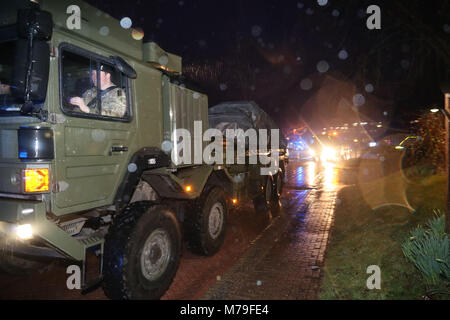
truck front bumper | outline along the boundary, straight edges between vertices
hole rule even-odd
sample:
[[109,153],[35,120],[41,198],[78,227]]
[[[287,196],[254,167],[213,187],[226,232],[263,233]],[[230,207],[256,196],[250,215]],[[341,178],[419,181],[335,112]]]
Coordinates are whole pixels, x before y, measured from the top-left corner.
[[17,232],[18,226],[29,225],[31,228],[33,238],[38,238],[44,241],[49,248],[54,248],[63,256],[80,261],[85,260],[85,246],[76,239],[72,237],[53,222],[47,219],[45,203],[41,201],[31,201],[12,199],[0,198],[0,236],[7,237],[12,240],[19,240]]

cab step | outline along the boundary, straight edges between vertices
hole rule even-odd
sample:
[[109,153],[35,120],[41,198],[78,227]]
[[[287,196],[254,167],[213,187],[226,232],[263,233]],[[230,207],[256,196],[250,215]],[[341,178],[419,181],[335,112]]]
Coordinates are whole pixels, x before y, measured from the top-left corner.
[[103,281],[103,275],[100,275],[100,276],[94,279],[90,280],[82,286],[81,290],[81,294],[84,295],[85,295],[98,289],[101,285]]

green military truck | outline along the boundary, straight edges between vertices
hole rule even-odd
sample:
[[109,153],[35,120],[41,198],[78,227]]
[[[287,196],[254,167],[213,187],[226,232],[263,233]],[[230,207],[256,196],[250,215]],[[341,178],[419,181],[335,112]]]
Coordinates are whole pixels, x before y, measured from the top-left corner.
[[[278,171],[261,176],[259,164],[178,164],[171,156],[171,150],[179,144],[171,133],[176,129],[183,128],[193,132],[193,121],[200,121],[208,129],[208,97],[180,83],[181,58],[166,52],[154,43],[144,43],[138,31],[121,27],[118,21],[83,2],[71,0],[43,0],[38,3],[27,1],[13,1],[0,10],[0,270],[11,273],[27,273],[54,259],[70,259],[82,267],[82,287],[85,292],[101,284],[106,295],[113,299],[159,299],[169,287],[179,266],[182,237],[186,238],[190,248],[201,254],[212,255],[218,251],[224,240],[228,210],[241,201],[253,200],[256,210],[278,212],[284,160],[280,155]],[[85,280],[87,250],[95,252],[101,262],[98,278]],[[81,27],[69,29],[66,24],[74,5],[81,9]],[[117,99],[120,112],[110,113],[106,101]],[[88,89],[93,97],[88,103],[85,99]],[[98,84],[100,90],[92,91],[93,86]]]

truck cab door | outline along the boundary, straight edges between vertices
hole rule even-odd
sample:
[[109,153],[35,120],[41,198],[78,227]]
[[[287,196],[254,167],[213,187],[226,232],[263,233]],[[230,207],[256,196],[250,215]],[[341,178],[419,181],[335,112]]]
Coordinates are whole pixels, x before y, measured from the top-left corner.
[[[111,61],[78,49],[69,46],[61,48],[60,77],[61,110],[66,120],[59,126],[56,135],[56,150],[55,154],[56,168],[53,193],[53,203],[57,205],[53,210],[57,215],[109,205],[113,203],[116,192],[125,174],[130,156],[130,150],[134,150],[136,122],[132,115],[131,86],[132,80],[115,68]],[[105,81],[105,76],[109,73],[108,79],[114,87],[107,92],[98,90],[97,82],[104,87]],[[89,113],[76,103],[81,99],[89,109]]]

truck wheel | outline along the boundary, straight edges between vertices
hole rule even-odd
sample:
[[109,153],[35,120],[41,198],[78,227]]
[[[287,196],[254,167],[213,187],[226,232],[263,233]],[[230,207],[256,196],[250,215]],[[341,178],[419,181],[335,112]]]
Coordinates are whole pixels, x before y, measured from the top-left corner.
[[159,299],[166,291],[172,282],[179,265],[181,252],[181,232],[175,216],[167,207],[160,205],[154,205],[149,208],[147,201],[132,204],[114,222],[105,238],[104,267],[104,273],[103,289],[107,297],[111,299]]
[[223,190],[217,187],[210,190],[205,197],[199,201],[199,205],[196,214],[190,218],[190,227],[188,239],[190,248],[195,252],[207,256],[211,256],[218,252],[224,241],[226,230],[226,222],[228,210]]
[[267,177],[263,193],[257,197],[253,199],[254,208],[257,213],[267,213],[270,209],[270,202],[272,197],[272,193],[273,185],[271,176],[267,176]]
[[283,181],[282,173],[280,171],[275,177],[275,183],[273,187],[273,190],[272,195],[270,201],[270,209],[273,216],[279,216],[281,209],[282,205],[280,200],[282,191]]
[[281,172],[280,172],[276,175],[281,175],[281,185],[280,183],[279,185],[277,181],[277,187],[279,186],[279,192],[280,196],[282,194],[285,181],[286,177],[285,165],[283,164],[279,167],[281,168]]

